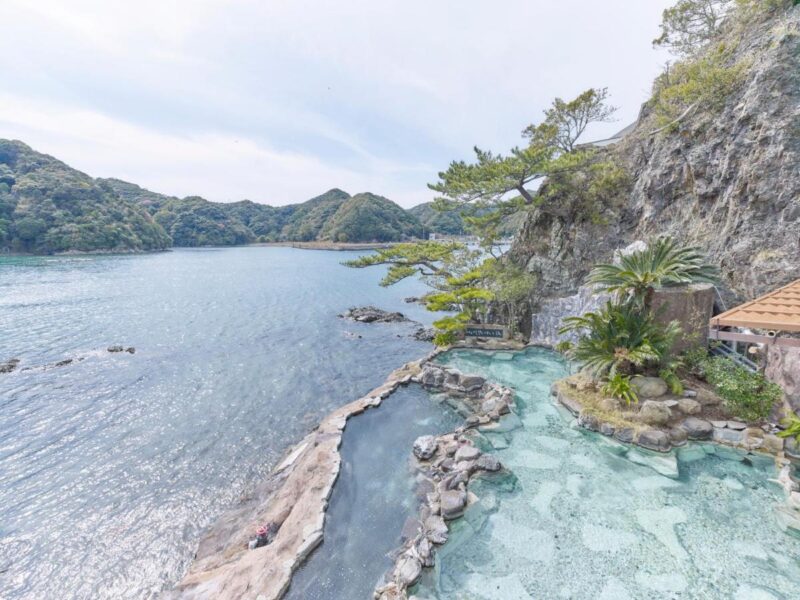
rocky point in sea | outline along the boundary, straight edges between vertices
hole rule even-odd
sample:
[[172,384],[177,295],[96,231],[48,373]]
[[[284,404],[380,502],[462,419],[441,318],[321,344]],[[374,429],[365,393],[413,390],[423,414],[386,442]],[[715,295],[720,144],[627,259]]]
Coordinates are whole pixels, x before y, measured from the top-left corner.
[[392,312],[383,310],[373,306],[367,306],[363,307],[352,307],[338,317],[358,322],[367,323],[380,322],[384,323],[397,322],[405,322],[410,320],[406,316],[399,312]]

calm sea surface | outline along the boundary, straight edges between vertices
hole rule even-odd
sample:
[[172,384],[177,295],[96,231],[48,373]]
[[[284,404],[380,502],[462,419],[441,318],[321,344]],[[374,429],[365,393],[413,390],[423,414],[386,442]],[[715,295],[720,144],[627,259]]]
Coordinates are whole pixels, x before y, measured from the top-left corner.
[[[255,248],[180,250],[153,255],[39,258],[0,258],[0,362],[17,356],[21,362],[16,372],[0,375],[0,598],[150,598],[179,578],[189,562],[202,529],[269,472],[282,451],[312,428],[324,414],[379,385],[391,369],[430,350],[428,345],[411,339],[413,324],[355,324],[336,317],[350,306],[369,304],[400,311],[426,323],[431,319],[420,306],[405,304],[401,298],[424,291],[414,280],[388,289],[379,288],[380,270],[351,270],[338,264],[351,253]],[[135,354],[106,352],[114,344],[136,347]]]

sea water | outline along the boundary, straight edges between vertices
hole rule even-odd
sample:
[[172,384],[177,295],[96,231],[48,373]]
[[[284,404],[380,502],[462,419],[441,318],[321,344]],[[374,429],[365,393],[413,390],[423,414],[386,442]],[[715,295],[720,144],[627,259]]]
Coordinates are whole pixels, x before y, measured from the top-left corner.
[[[248,248],[180,250],[144,256],[0,257],[0,363],[15,356],[21,361],[16,371],[0,375],[0,599],[149,598],[178,580],[188,565],[202,530],[267,475],[285,448],[313,428],[325,414],[378,386],[392,369],[429,351],[430,345],[412,340],[413,324],[356,324],[336,317],[350,306],[370,304],[401,311],[423,322],[431,318],[421,307],[401,301],[424,290],[412,279],[388,289],[379,287],[380,269],[354,270],[339,264],[354,253],[252,247]],[[135,353],[110,353],[105,349],[116,344],[135,348]]]

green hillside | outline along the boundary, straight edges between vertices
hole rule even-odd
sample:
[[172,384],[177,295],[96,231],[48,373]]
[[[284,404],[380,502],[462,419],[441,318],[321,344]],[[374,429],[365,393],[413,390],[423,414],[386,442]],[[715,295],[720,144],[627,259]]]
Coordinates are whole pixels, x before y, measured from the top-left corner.
[[137,251],[165,249],[172,244],[169,237],[141,205],[120,198],[110,186],[70,167],[50,156],[36,152],[20,141],[0,140],[0,247],[19,252],[46,253],[73,251]]
[[362,193],[345,200],[323,227],[320,233],[320,239],[340,242],[373,241],[386,242],[421,237],[423,228],[417,218],[390,200],[370,193]]
[[408,212],[417,218],[425,229],[425,233],[440,233],[454,235],[461,235],[465,233],[464,225],[459,211],[438,211],[434,209],[432,202],[426,202],[410,208]]

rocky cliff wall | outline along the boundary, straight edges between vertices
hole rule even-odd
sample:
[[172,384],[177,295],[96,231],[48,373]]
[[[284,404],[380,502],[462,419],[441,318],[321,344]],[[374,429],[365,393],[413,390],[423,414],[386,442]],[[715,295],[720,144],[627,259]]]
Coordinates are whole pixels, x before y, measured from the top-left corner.
[[575,295],[593,263],[610,261],[613,251],[634,241],[666,233],[703,249],[721,270],[721,292],[729,304],[748,299],[800,277],[800,5],[780,16],[753,24],[738,34],[736,56],[749,64],[743,80],[718,109],[694,111],[673,130],[652,134],[658,128],[649,105],[645,105],[635,130],[622,142],[609,150],[613,160],[626,166],[632,181],[630,193],[613,207],[606,207],[601,219],[580,220],[540,208],[530,212],[511,250],[511,256],[539,277],[536,301]]

